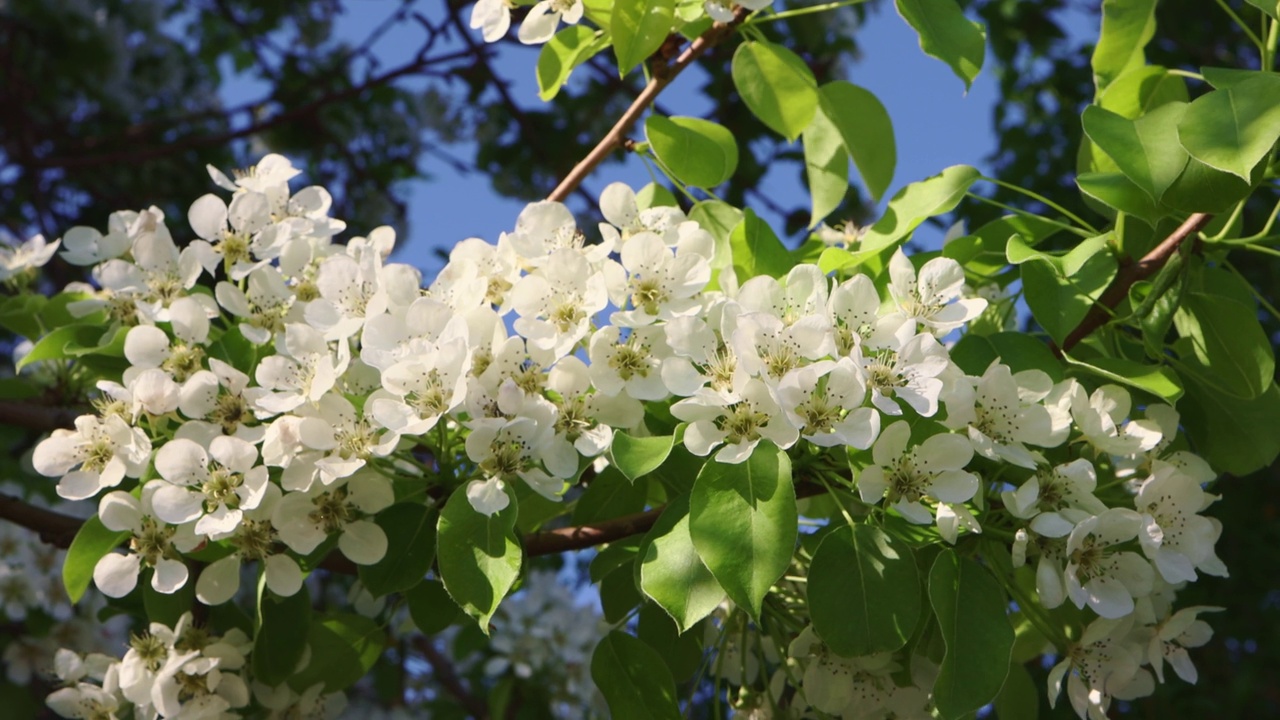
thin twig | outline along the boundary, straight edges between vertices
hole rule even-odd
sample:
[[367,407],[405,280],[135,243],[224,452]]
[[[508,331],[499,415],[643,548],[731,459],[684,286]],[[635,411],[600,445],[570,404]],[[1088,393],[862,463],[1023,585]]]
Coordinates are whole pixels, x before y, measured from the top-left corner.
[[739,7],[733,21],[726,23],[717,23],[703,33],[669,64],[655,69],[652,79],[635,99],[611,129],[591,151],[570,172],[546,199],[563,202],[614,150],[622,148],[630,129],[666,86],[670,84],[688,65],[730,35],[733,31],[746,17],[746,11]]
[[1112,316],[1112,310],[1128,297],[1129,290],[1137,282],[1153,275],[1178,251],[1183,242],[1197,234],[1211,220],[1212,216],[1201,212],[1192,215],[1164,240],[1137,262],[1122,266],[1113,281],[1077,327],[1068,334],[1060,348],[1053,347],[1055,354],[1059,355],[1068,352],[1095,330],[1105,325]]

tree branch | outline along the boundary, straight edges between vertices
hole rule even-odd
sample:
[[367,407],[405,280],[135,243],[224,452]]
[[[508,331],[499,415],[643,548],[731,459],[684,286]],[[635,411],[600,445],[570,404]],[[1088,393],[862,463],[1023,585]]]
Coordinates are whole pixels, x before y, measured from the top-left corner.
[[7,425],[45,432],[60,428],[70,428],[74,426],[74,421],[82,412],[74,408],[59,407],[14,401],[0,401],[0,425]]
[[602,140],[572,170],[546,199],[563,202],[610,153],[623,147],[628,133],[633,125],[667,85],[671,83],[688,65],[730,35],[736,26],[745,19],[747,11],[740,6],[736,12],[734,20],[728,23],[717,23],[703,33],[669,64],[656,66],[653,70],[652,79],[645,87]]
[[1068,334],[1060,348],[1052,347],[1058,357],[1069,351],[1094,331],[1108,322],[1113,315],[1111,311],[1127,298],[1130,288],[1137,282],[1151,276],[1161,269],[1178,250],[1184,242],[1199,232],[1213,216],[1200,212],[1192,215],[1158,245],[1137,262],[1123,265],[1110,285],[1077,327]]

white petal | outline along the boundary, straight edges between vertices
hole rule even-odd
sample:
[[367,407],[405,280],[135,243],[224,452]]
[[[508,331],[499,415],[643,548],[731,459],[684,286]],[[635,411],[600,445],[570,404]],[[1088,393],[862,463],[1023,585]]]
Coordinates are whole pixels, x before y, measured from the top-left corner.
[[303,575],[297,563],[287,555],[277,554],[266,557],[265,568],[267,585],[276,594],[287,597],[296,594],[301,587],[303,580]]
[[214,606],[226,602],[232,598],[238,590],[240,585],[240,559],[238,555],[231,555],[214,562],[207,566],[201,573],[196,585],[196,596],[198,600],[206,605]]
[[185,564],[179,561],[165,558],[156,562],[154,574],[152,578],[152,586],[156,591],[166,594],[172,594],[184,586],[188,579],[188,569]]
[[361,520],[347,524],[338,542],[339,549],[348,558],[359,565],[370,565],[376,563],[385,556],[388,544],[387,538],[384,531],[377,525],[369,521]]
[[93,573],[94,583],[108,597],[118,598],[127,595],[136,587],[140,566],[141,558],[136,555],[126,555],[115,553],[109,553],[101,558],[95,566]]

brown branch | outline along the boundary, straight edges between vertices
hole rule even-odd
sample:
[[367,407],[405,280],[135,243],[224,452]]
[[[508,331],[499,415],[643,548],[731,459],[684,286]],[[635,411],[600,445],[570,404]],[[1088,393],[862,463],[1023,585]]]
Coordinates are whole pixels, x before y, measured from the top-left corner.
[[1112,282],[1077,327],[1068,334],[1060,348],[1053,347],[1054,353],[1060,356],[1072,349],[1095,330],[1105,325],[1113,315],[1112,310],[1128,297],[1129,290],[1137,282],[1153,275],[1162,268],[1179,249],[1183,242],[1197,234],[1211,219],[1213,215],[1197,213],[1192,215],[1158,245],[1135,263],[1123,265]]
[[738,24],[746,17],[746,9],[739,7],[733,21],[726,23],[717,23],[703,33],[669,64],[659,65],[653,69],[651,80],[610,130],[582,161],[578,163],[548,197],[547,200],[563,202],[585,179],[598,166],[614,151],[622,148],[630,129],[666,86],[670,84],[688,65],[730,35]]
[[481,698],[471,693],[465,685],[450,661],[433,643],[429,638],[418,636],[414,638],[415,648],[419,650],[432,668],[434,677],[449,694],[454,697],[467,713],[478,720],[489,720],[489,709],[487,703]]
[[74,421],[82,412],[74,408],[57,407],[26,402],[12,401],[0,401],[0,425],[15,426],[40,431],[49,431],[60,428],[69,428],[74,426]]
[[0,493],[0,518],[31,530],[36,533],[43,542],[62,548],[67,548],[83,523],[81,519],[29,504],[16,497],[6,494]]

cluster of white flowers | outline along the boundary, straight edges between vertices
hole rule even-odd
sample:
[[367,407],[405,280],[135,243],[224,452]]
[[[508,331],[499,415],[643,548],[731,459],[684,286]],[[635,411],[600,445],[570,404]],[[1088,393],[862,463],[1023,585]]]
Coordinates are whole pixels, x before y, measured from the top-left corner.
[[[517,37],[521,43],[533,45],[546,43],[553,37],[561,21],[571,25],[576,24],[582,19],[585,9],[585,0],[538,0],[530,9],[518,30]],[[470,28],[481,31],[485,42],[496,42],[502,39],[510,29],[512,12],[516,5],[510,0],[479,0],[473,8],[470,20]],[[760,10],[772,4],[773,0],[705,0],[702,9],[709,18],[718,22],[729,22],[734,19],[736,8],[741,7],[751,11]],[[691,20],[682,15],[682,20]]]
[[188,612],[172,628],[160,623],[151,623],[148,630],[130,637],[127,653],[122,659],[96,654],[81,655],[66,649],[57,652],[55,671],[62,687],[54,691],[47,700],[48,706],[63,718],[116,718],[127,707],[133,708],[133,717],[166,718],[211,718],[236,717],[228,712],[247,706],[250,701],[250,691],[244,675],[252,640],[235,628],[219,638],[194,625]]
[[549,694],[552,712],[558,717],[577,718],[596,713],[605,715],[603,701],[590,676],[591,655],[600,639],[606,634],[608,627],[596,609],[575,598],[572,587],[559,581],[555,572],[539,570],[528,573],[519,592],[507,599],[496,613],[488,651],[494,654],[484,664],[484,674],[495,677],[510,673],[523,680],[531,680]]
[[[101,381],[97,410],[37,445],[32,462],[70,500],[99,497],[99,518],[108,529],[129,534],[128,551],[104,556],[93,573],[97,586],[112,598],[131,593],[145,570],[155,591],[171,594],[191,581],[185,555],[200,547],[219,551],[196,580],[195,595],[208,605],[226,602],[238,591],[242,563],[260,563],[271,591],[291,596],[304,581],[299,561],[331,538],[351,561],[370,565],[384,556],[388,538],[370,518],[395,500],[389,474],[465,489],[474,510],[491,516],[508,506],[512,481],[558,501],[583,468],[609,451],[616,430],[645,436],[645,403],[668,403],[689,452],[723,463],[743,463],[763,440],[785,449],[799,443],[856,449],[856,489],[864,503],[928,526],[953,544],[963,532],[980,533],[993,468],[1002,468],[1004,519],[1016,521],[1015,565],[1036,556],[1038,594],[1049,609],[1069,600],[1111,621],[1137,614],[1145,628],[1170,623],[1171,605],[1146,602],[1203,573],[1226,574],[1212,549],[1221,527],[1200,513],[1215,499],[1201,488],[1215,476],[1201,459],[1171,447],[1179,426],[1176,411],[1161,404],[1134,411],[1128,391],[1111,384],[1090,392],[1079,382],[993,362],[980,377],[964,373],[941,340],[983,313],[988,301],[966,296],[963,268],[944,256],[916,265],[899,250],[889,261],[885,294],[868,275],[836,281],[811,264],[800,264],[784,276],[737,279],[727,247],[673,206],[641,209],[631,188],[613,183],[601,195],[600,243],[590,244],[564,204],[533,202],[494,244],[475,238],[456,245],[440,275],[426,286],[413,267],[386,262],[395,238],[388,227],[337,245],[344,223],[329,217],[330,195],[318,186],[291,193],[288,183],[298,172],[282,157],[270,156],[234,181],[210,168],[215,184],[233,193],[230,202],[209,194],[192,204],[187,219],[197,238],[179,250],[158,209],[113,214],[106,234],[75,227],[61,239],[66,260],[91,266],[95,285],[76,285],[68,311],[105,327],[104,345],[119,338],[129,367],[118,382]],[[450,471],[424,477],[421,449]]]

